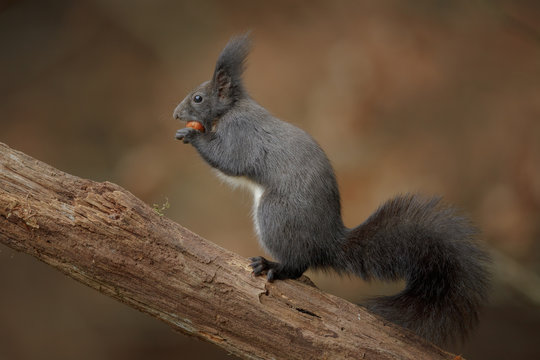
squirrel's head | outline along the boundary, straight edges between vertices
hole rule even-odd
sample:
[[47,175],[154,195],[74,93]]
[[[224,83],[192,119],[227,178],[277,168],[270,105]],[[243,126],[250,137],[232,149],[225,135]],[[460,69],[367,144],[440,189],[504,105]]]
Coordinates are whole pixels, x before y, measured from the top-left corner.
[[212,79],[201,84],[185,97],[175,110],[173,116],[178,119],[186,121],[197,121],[203,124],[206,129],[211,129],[214,121],[218,121],[225,113],[233,107],[237,101],[248,96],[244,89],[242,81],[242,74],[244,70],[245,61],[250,49],[250,44],[249,33],[243,35],[234,37],[230,40],[222,51],[218,58]]

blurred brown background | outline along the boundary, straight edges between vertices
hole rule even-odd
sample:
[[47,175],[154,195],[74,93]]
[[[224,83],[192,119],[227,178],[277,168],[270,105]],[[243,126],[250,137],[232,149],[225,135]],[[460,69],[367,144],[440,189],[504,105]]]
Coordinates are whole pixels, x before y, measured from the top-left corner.
[[[218,181],[192,148],[174,140],[175,131],[183,125],[172,119],[172,110],[191,88],[210,77],[218,53],[231,35],[253,29],[254,45],[245,79],[252,96],[276,115],[310,132],[319,142],[333,162],[342,194],[345,223],[355,227],[380,203],[396,193],[411,191],[440,195],[468,212],[480,228],[494,255],[494,285],[490,304],[484,310],[480,326],[467,344],[450,349],[472,359],[540,359],[540,99],[540,3],[533,1],[293,1],[46,1],[0,1],[0,141],[73,175],[120,184],[148,203],[171,203],[165,215],[212,241],[245,256],[261,254],[250,224],[251,198],[241,191],[232,191]],[[30,257],[0,245],[0,359],[223,359],[231,357],[219,348],[176,333],[162,323],[91,290]],[[321,289],[357,302],[370,295],[398,291],[399,285],[369,284],[328,274],[309,274]]]

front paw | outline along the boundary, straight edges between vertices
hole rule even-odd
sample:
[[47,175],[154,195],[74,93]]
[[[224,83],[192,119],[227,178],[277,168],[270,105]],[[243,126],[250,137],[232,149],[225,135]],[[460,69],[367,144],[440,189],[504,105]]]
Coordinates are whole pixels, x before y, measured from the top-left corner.
[[183,140],[184,143],[190,143],[194,137],[198,135],[200,133],[198,130],[191,128],[186,127],[181,129],[176,132],[176,136],[175,136],[177,140]]

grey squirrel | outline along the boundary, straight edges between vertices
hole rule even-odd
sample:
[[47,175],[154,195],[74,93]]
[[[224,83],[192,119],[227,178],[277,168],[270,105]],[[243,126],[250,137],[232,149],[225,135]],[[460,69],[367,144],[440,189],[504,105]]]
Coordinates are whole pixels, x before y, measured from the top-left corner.
[[246,58],[250,49],[250,40],[248,34],[231,38],[219,56],[212,79],[196,87],[174,110],[174,118],[198,125],[177,130],[176,139],[192,144],[204,160],[224,179],[234,185],[246,185],[254,194],[253,220],[260,244],[277,262],[270,261],[262,257],[250,258],[254,275],[266,274],[268,281],[299,278],[308,268],[332,268],[339,273],[351,273],[366,279],[375,278],[388,281],[405,279],[406,288],[396,295],[376,298],[368,301],[366,305],[372,312],[413,331],[424,338],[440,344],[465,336],[477,321],[479,307],[486,297],[488,286],[488,256],[475,241],[476,230],[466,218],[459,216],[453,208],[442,204],[439,198],[427,198],[417,195],[400,195],[386,202],[361,224],[351,229],[344,226],[341,215],[340,195],[332,166],[320,146],[306,132],[273,116],[248,95],[242,81]]

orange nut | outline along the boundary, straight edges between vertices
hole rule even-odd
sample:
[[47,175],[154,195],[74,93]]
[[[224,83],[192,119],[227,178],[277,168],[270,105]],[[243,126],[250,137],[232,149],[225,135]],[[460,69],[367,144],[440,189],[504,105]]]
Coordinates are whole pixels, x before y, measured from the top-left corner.
[[188,123],[187,121],[186,127],[192,128],[202,132],[206,131],[205,130],[204,126],[200,123],[196,121],[189,121]]

